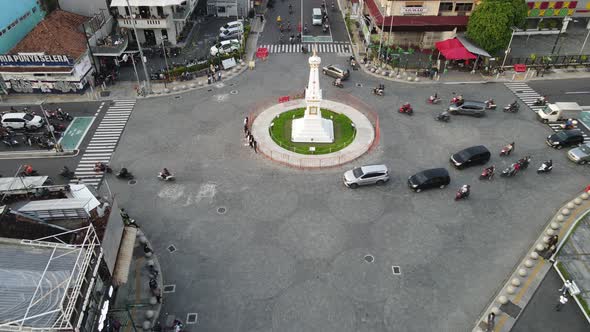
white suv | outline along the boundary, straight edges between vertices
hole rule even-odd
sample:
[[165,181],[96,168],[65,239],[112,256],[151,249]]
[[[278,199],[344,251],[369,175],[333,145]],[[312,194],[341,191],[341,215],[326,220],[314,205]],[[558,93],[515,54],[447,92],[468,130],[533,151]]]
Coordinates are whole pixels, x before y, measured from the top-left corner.
[[366,166],[358,167],[348,171],[344,173],[343,178],[345,185],[350,188],[355,189],[362,185],[376,184],[379,185],[383,184],[389,180],[389,174],[388,169],[386,165],[368,165]]
[[1,122],[3,127],[14,129],[37,129],[42,127],[44,122],[43,118],[39,116],[26,113],[7,113],[2,116]]
[[229,22],[223,26],[219,29],[220,33],[222,33],[227,30],[234,28],[238,28],[241,30],[243,30],[243,22],[241,21],[231,21],[233,22]]
[[217,56],[218,54],[222,55],[233,52],[234,51],[239,50],[240,46],[240,42],[236,39],[230,39],[232,40],[228,40],[222,41],[214,46],[211,47],[210,52],[211,56]]
[[225,40],[239,38],[243,33],[243,28],[240,26],[235,26],[223,31],[219,35],[220,40]]

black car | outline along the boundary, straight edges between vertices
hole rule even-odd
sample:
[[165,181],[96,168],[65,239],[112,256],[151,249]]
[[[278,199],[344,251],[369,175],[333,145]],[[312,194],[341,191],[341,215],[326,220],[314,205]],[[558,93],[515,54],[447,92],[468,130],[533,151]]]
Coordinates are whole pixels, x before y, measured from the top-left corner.
[[449,174],[447,170],[443,168],[435,168],[422,171],[413,175],[408,178],[408,186],[417,193],[425,189],[436,188],[443,188],[450,183],[450,178]]
[[551,147],[558,149],[565,147],[577,145],[582,144],[584,140],[583,132],[578,129],[573,129],[571,130],[566,130],[560,131],[547,137],[546,143]]
[[450,156],[450,162],[456,167],[460,169],[475,165],[487,163],[491,158],[491,154],[489,150],[483,145],[473,146],[462,150]]
[[448,112],[455,115],[467,115],[477,117],[481,117],[485,116],[486,103],[475,101],[468,101],[466,100],[460,103],[449,105]]

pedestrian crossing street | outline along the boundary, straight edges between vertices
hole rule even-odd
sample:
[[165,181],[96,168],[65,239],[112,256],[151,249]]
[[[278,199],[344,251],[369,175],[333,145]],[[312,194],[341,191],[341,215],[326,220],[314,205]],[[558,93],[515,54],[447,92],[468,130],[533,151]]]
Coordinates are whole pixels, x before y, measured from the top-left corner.
[[528,86],[525,82],[511,82],[509,83],[505,83],[505,86],[510,90],[524,103],[532,110],[536,112],[538,110],[542,109],[544,106],[535,106],[534,104],[537,99],[542,96]]
[[[94,166],[96,162],[100,162],[109,163],[112,155],[122,134],[136,102],[135,100],[114,100],[108,108],[102,120],[98,126],[91,139],[82,156],[78,166],[75,171],[76,178],[81,179],[84,184],[90,185],[98,187],[104,176],[104,172],[94,172]],[[99,115],[106,103],[102,103],[99,108],[95,116]],[[75,178],[72,182],[76,182]]]
[[289,44],[288,42],[284,44],[280,44],[260,45],[260,47],[267,48],[270,54],[275,53],[301,53],[302,46],[306,46],[310,52],[316,47],[318,53],[339,53],[343,55],[352,55],[350,43],[346,42],[340,43],[307,43]]
[[[509,89],[524,103],[532,110],[536,112],[536,111],[540,110],[545,106],[535,106],[534,102],[542,96],[536,92],[525,83],[521,82],[513,82],[504,84]],[[555,133],[564,129],[560,126],[562,126],[564,122],[549,122],[548,125]],[[584,137],[584,141],[588,142],[590,138],[584,129],[582,130]],[[579,123],[575,125],[574,124],[574,128],[579,128]]]

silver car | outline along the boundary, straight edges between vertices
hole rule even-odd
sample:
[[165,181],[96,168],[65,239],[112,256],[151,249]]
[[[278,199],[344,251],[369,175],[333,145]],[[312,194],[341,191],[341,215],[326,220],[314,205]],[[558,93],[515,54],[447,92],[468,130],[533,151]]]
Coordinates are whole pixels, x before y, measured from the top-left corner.
[[568,151],[568,158],[572,161],[578,164],[586,164],[590,162],[590,143],[586,143],[586,144],[581,145]]
[[387,166],[383,165],[368,165],[366,166],[358,167],[348,171],[344,173],[343,179],[346,186],[350,188],[355,189],[362,185],[376,184],[380,185],[383,184],[389,180],[389,175]]

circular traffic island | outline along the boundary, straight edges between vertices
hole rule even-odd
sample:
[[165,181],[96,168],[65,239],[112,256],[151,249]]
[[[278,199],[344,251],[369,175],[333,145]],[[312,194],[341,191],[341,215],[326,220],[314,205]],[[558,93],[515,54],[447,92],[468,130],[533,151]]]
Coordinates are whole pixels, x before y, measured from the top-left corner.
[[285,149],[297,153],[307,155],[319,155],[333,153],[341,150],[353,142],[356,135],[356,129],[351,119],[344,114],[335,112],[322,108],[321,113],[323,118],[332,120],[334,133],[334,142],[330,143],[314,143],[294,142],[291,140],[292,134],[292,126],[293,120],[302,118],[306,109],[303,107],[287,111],[280,114],[274,119],[269,128],[269,133],[272,139],[276,144]]
[[366,153],[372,146],[375,140],[375,130],[373,125],[362,112],[348,105],[330,100],[322,100],[320,109],[323,118],[332,120],[334,137],[332,143],[306,142],[293,142],[291,138],[293,120],[303,118],[306,107],[306,102],[303,98],[287,102],[276,104],[264,110],[253,119],[251,127],[251,132],[257,142],[258,151],[274,161],[300,168],[321,168],[338,166],[352,161]]

